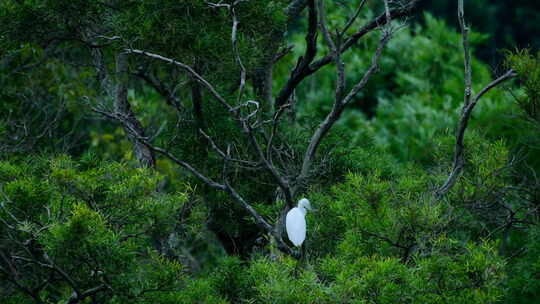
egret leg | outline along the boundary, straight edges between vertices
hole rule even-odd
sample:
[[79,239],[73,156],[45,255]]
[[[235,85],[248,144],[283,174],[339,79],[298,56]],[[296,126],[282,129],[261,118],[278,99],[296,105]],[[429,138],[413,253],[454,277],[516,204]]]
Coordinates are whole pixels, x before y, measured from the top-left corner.
[[300,270],[304,268],[306,264],[307,258],[307,252],[306,245],[304,242],[300,247],[300,255],[299,259],[298,259],[293,273],[294,277],[298,277]]

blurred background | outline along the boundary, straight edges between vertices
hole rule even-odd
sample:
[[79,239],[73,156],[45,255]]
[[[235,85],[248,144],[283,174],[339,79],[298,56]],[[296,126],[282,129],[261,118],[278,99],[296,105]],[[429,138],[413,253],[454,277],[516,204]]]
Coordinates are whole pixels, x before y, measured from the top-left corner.
[[[140,163],[122,124],[92,112],[90,106],[116,112],[117,89],[126,87],[125,98],[151,141],[211,177],[221,178],[223,158],[212,150],[198,131],[203,128],[219,147],[234,146],[234,156],[244,160],[258,159],[231,115],[191,78],[171,66],[132,55],[129,61],[130,77],[119,80],[117,60],[126,47],[135,47],[173,58],[194,67],[227,99],[236,100],[239,70],[231,50],[229,13],[210,10],[204,0],[132,0],[120,9],[103,6],[103,1],[67,0],[20,1],[0,0],[0,194],[17,204],[11,212],[0,211],[0,254],[12,248],[54,248],[47,253],[91,287],[96,283],[95,269],[104,270],[127,296],[140,296],[148,286],[164,286],[173,291],[139,303],[272,303],[320,303],[346,303],[351,300],[372,299],[371,303],[540,303],[540,71],[540,0],[466,0],[466,19],[472,29],[470,36],[473,92],[478,92],[503,72],[513,67],[521,77],[485,94],[472,115],[466,137],[467,164],[462,178],[443,204],[434,205],[430,194],[448,175],[454,149],[455,132],[462,110],[464,89],[462,37],[457,26],[457,0],[424,0],[402,28],[395,19],[396,31],[378,62],[379,70],[349,104],[320,147],[305,194],[319,210],[308,215],[308,245],[311,267],[298,278],[292,258],[278,258],[271,238],[267,238],[250,215],[224,192],[216,191],[166,157],[157,157],[155,173],[139,169]],[[275,98],[306,49],[306,12],[291,25],[284,13],[290,0],[241,1],[238,50],[249,73],[246,97],[260,101],[258,72],[268,55],[290,45],[295,47],[273,66],[271,84]],[[331,64],[307,78],[295,89],[293,106],[282,118],[275,141],[279,169],[286,176],[297,176],[312,133],[331,111],[337,72]],[[280,217],[283,202],[273,176],[257,165],[239,166],[229,175],[230,182],[261,215],[273,223]],[[369,67],[381,33],[374,30],[343,54],[347,89],[355,86]],[[341,30],[362,0],[326,0],[328,27]],[[345,34],[350,35],[385,11],[381,0],[372,0]],[[60,281],[47,303],[59,303],[71,296],[70,287]],[[69,240],[87,240],[98,259],[93,258],[88,269],[80,266],[89,251]],[[47,269],[25,268],[27,280],[40,286]],[[0,279],[0,303],[27,303],[1,289],[6,285]],[[181,262],[171,265],[159,256],[145,253],[155,247]],[[4,229],[21,226],[16,239],[4,240]],[[330,52],[320,35],[316,60]],[[10,213],[22,215],[25,225],[4,224],[14,220]],[[272,118],[272,99],[261,107]],[[125,240],[141,235],[136,248]],[[373,298],[380,291],[382,300]]]
[[[538,50],[540,46],[540,1],[532,0],[476,0],[474,1],[465,1],[466,9],[466,13],[474,30],[491,35],[486,43],[479,47],[476,54],[484,61],[493,65],[497,63],[501,58],[500,49],[529,48]],[[430,1],[421,1],[420,4],[419,16],[425,10],[427,10],[437,17],[442,18],[450,25],[457,27],[456,8],[456,1],[452,0],[432,0]]]

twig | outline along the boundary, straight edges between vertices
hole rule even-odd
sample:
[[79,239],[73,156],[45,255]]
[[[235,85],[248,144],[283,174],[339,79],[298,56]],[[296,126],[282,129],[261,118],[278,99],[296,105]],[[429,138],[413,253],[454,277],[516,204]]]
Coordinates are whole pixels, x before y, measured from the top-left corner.
[[358,17],[361,11],[364,7],[367,2],[367,0],[362,0],[362,2],[360,3],[352,17],[350,18],[344,27],[339,34],[339,36],[344,36],[348,30],[356,20]]
[[231,107],[226,101],[208,81],[199,74],[191,67],[181,62],[156,54],[136,49],[126,49],[125,51],[128,53],[139,54],[145,56],[163,61],[177,66],[181,68],[185,71],[192,77],[196,80],[200,82],[213,96],[217,100],[225,107],[230,110]]

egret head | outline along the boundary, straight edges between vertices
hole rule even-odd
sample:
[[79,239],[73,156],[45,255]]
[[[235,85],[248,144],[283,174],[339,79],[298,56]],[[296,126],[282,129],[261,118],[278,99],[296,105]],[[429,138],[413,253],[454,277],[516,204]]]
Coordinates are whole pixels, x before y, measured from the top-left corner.
[[298,204],[298,208],[302,209],[309,210],[311,211],[312,209],[311,205],[308,199],[307,198],[303,198],[299,200]]

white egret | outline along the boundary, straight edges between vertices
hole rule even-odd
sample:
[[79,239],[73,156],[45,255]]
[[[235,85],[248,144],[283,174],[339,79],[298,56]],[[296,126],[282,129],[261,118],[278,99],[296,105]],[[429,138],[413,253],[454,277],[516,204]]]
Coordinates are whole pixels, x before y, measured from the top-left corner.
[[299,200],[297,207],[293,208],[287,213],[286,218],[286,229],[289,240],[297,247],[301,246],[305,239],[306,235],[306,223],[305,216],[308,210],[312,210],[309,200],[305,198]]

